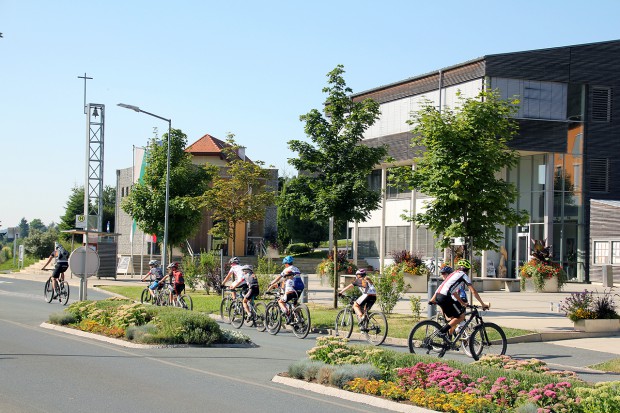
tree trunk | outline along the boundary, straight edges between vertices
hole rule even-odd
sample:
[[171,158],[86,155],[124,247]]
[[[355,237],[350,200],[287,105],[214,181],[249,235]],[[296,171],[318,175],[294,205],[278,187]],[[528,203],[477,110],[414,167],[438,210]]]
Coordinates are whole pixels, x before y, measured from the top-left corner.
[[337,224],[334,219],[333,240],[334,241],[333,248],[333,253],[334,265],[333,269],[334,273],[333,275],[334,283],[333,306],[334,310],[338,308],[338,302],[339,280],[339,275],[337,270],[338,256],[338,237]]

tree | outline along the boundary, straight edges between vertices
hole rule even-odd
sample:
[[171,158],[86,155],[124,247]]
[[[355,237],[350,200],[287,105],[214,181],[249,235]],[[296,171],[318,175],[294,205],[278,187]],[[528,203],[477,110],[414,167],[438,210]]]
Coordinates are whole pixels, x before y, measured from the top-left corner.
[[54,245],[58,238],[58,234],[56,230],[51,230],[43,232],[37,229],[32,229],[29,237],[24,240],[24,247],[26,252],[31,255],[40,259],[48,257],[54,250]]
[[412,187],[434,198],[428,202],[426,211],[407,218],[419,225],[426,225],[438,236],[440,246],[447,247],[451,237],[467,237],[471,247],[477,250],[498,250],[504,232],[498,225],[514,226],[527,221],[527,210],[518,211],[509,206],[517,200],[518,193],[515,185],[499,177],[502,171],[517,164],[519,157],[515,150],[509,148],[508,143],[517,132],[517,124],[511,117],[516,111],[516,101],[501,100],[495,92],[482,92],[475,98],[460,98],[460,106],[455,109],[444,108],[440,111],[429,103],[416,113],[411,120],[414,136],[411,145],[425,148],[417,162],[415,169],[406,168],[410,176],[409,182]]
[[226,144],[222,149],[228,166],[222,169],[220,174],[214,177],[212,185],[202,196],[202,205],[211,210],[214,224],[210,234],[231,240],[233,248],[228,252],[235,256],[235,249],[238,223],[256,221],[264,219],[266,208],[275,202],[275,188],[269,188],[267,184],[271,175],[270,170],[265,169],[262,161],[252,161],[239,157],[238,153],[240,146],[235,142],[233,134],[227,134]]
[[[299,175],[290,181],[285,195],[280,203],[302,219],[324,221],[334,217],[334,238],[338,239],[337,230],[350,221],[365,221],[373,210],[378,208],[381,194],[368,188],[367,177],[375,167],[387,154],[386,147],[371,147],[361,144],[364,131],[377,120],[380,112],[378,103],[371,99],[355,102],[350,96],[352,90],[347,86],[343,77],[344,69],[340,64],[328,74],[328,86],[322,89],[328,95],[324,108],[325,116],[316,108],[299,118],[305,123],[304,129],[311,142],[295,140],[289,141],[289,148],[299,155],[288,162],[299,171]],[[334,308],[337,307],[338,276],[335,272],[334,301]],[[337,257],[337,246],[334,242],[333,258]]]
[[[75,228],[76,215],[84,215],[84,186],[73,186],[65,208],[65,214],[60,218],[60,222],[57,227],[61,231],[71,230]],[[110,186],[106,186],[103,191],[103,213],[102,222],[105,230],[106,223],[111,222],[110,227],[114,229],[115,217],[115,207],[116,191],[114,187]],[[60,237],[65,240],[69,239],[71,235],[61,232]],[[48,229],[51,229],[55,226],[51,224]]]
[[[179,129],[172,129],[170,149],[169,215],[168,230],[168,244],[170,248],[181,243],[197,231],[202,220],[202,213],[200,207],[200,197],[208,187],[211,178],[211,174],[208,169],[192,164],[190,154],[184,151],[187,140],[186,135]],[[150,142],[146,155],[146,167],[142,181],[134,185],[128,196],[123,199],[121,208],[132,217],[143,232],[157,235],[158,240],[163,240],[165,215],[167,152],[167,134],[163,134],[163,144],[159,144],[154,139]]]
[[40,219],[36,218],[30,222],[30,229],[39,231],[44,232],[48,229],[47,228]]
[[18,225],[19,229],[19,237],[23,239],[28,237],[29,232],[30,228],[28,221],[24,218],[23,217]]

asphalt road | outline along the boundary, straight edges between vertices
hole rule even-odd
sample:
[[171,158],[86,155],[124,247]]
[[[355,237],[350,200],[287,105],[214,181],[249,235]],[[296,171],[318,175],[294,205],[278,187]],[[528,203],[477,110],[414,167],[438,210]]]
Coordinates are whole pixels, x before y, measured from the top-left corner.
[[[304,357],[305,352],[315,344],[312,338],[301,340],[286,332],[271,336],[248,328],[243,331],[252,336],[257,346],[250,348],[185,348],[129,349],[39,327],[52,312],[61,311],[63,307],[57,303],[48,304],[43,299],[42,283],[0,278],[0,404],[0,412],[171,412],[219,412],[228,411],[289,412],[293,409],[299,412],[374,412],[382,410],[332,397],[314,394],[270,382],[275,373],[285,371],[290,363]],[[89,299],[103,298],[103,294],[89,291]]]
[[[328,412],[381,411],[376,408],[292,388],[271,382],[271,378],[279,372],[286,371],[290,363],[305,357],[305,352],[314,345],[315,333],[302,341],[288,332],[281,332],[276,337],[245,327],[241,330],[252,338],[256,346],[249,348],[183,348],[131,349],[42,328],[40,324],[48,319],[49,314],[64,309],[59,303],[46,303],[43,299],[43,283],[0,277],[0,412],[135,412],[252,411],[288,412],[293,409],[299,412]],[[618,375],[590,371],[584,367],[617,357],[617,355],[545,343],[524,343],[508,345],[508,354],[517,358],[539,358],[555,368],[575,370],[587,382],[618,380]],[[452,352],[445,357],[470,362],[462,353]],[[89,290],[89,299],[105,298],[105,294]],[[391,346],[398,351],[406,351],[405,347]],[[73,297],[77,296],[77,291],[72,290]]]

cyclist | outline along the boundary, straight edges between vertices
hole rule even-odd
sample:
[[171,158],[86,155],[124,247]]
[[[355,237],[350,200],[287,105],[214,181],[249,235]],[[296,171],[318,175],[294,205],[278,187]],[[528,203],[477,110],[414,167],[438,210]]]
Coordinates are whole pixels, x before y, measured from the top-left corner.
[[173,300],[175,295],[180,296],[185,289],[184,276],[183,272],[178,269],[178,263],[172,261],[168,266],[168,275],[164,276],[161,282],[162,284],[167,279],[169,279],[171,284],[169,293],[170,303],[174,302]]
[[467,305],[461,298],[458,292],[461,285],[465,285],[472,293],[481,304],[483,310],[489,309],[488,305],[483,302],[480,296],[472,284],[470,279],[467,274],[471,267],[470,261],[462,259],[457,262],[457,271],[453,272],[446,277],[429,302],[431,304],[438,304],[449,321],[446,325],[441,328],[440,335],[446,339],[453,333],[457,325],[465,319],[465,308]]
[[59,243],[56,241],[54,251],[50,255],[47,261],[42,268],[44,271],[53,258],[55,261],[55,265],[52,274],[53,291],[58,291],[58,280],[63,281],[64,279],[64,272],[68,269],[69,265],[68,261],[69,255],[68,251]]
[[163,289],[164,284],[161,280],[165,277],[161,268],[159,268],[159,262],[156,260],[150,260],[148,264],[150,268],[149,270],[141,280],[145,282],[148,277],[152,282],[149,286],[149,291],[152,297],[156,296],[154,291]]
[[[245,281],[244,276],[240,262],[239,258],[235,257],[229,258],[230,269],[223,281],[222,280],[221,286],[224,287],[227,281],[232,277],[232,283],[230,287],[232,289],[243,285]],[[236,293],[233,289],[231,292],[233,301],[236,299]]]
[[242,303],[248,319],[251,317],[248,302],[259,296],[259,286],[258,279],[254,273],[251,265],[245,265],[241,267],[243,274],[243,278],[245,282],[246,288],[243,293],[243,299]]
[[301,272],[297,267],[293,265],[293,257],[289,255],[289,256],[284,257],[282,262],[285,267],[284,269],[269,285],[268,291],[278,284],[281,280],[285,278],[288,273],[293,273],[294,288],[297,293],[297,296],[300,297],[305,287],[302,279],[301,278]]
[[[341,296],[347,290],[356,286],[358,287],[362,294],[354,303],[353,307],[358,319],[358,324],[361,328],[361,320],[363,316],[363,312],[370,310],[370,309],[376,301],[376,296],[377,294],[375,286],[367,276],[366,270],[362,268],[356,271],[356,279],[337,293]],[[364,308],[364,311],[361,309]]]

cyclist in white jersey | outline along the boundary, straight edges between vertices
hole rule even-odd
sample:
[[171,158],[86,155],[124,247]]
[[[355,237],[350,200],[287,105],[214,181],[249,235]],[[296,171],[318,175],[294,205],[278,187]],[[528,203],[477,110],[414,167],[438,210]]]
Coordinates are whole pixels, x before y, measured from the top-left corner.
[[376,301],[377,295],[376,288],[370,279],[366,277],[367,274],[365,269],[359,269],[356,273],[356,278],[353,282],[342,289],[338,294],[341,295],[347,290],[356,286],[358,287],[362,294],[353,304],[353,308],[358,318],[358,322],[360,321],[363,315],[362,306],[366,307],[365,311],[369,311],[370,309]]
[[[242,289],[247,287],[244,276],[244,273],[240,264],[240,260],[236,257],[232,257],[229,261],[231,267],[228,273],[220,285],[224,286],[228,280],[232,277],[232,283],[230,286],[231,289],[241,287]],[[234,290],[231,292],[233,300],[236,299],[236,293]]]
[[481,304],[483,310],[489,309],[488,305],[483,302],[480,296],[472,284],[470,279],[467,274],[471,266],[469,260],[462,259],[457,262],[457,270],[446,277],[429,302],[431,304],[438,304],[441,308],[445,316],[450,319],[448,323],[442,327],[440,333],[444,335],[453,333],[457,325],[465,319],[465,308],[467,305],[460,296],[459,291],[462,285],[467,287]]

